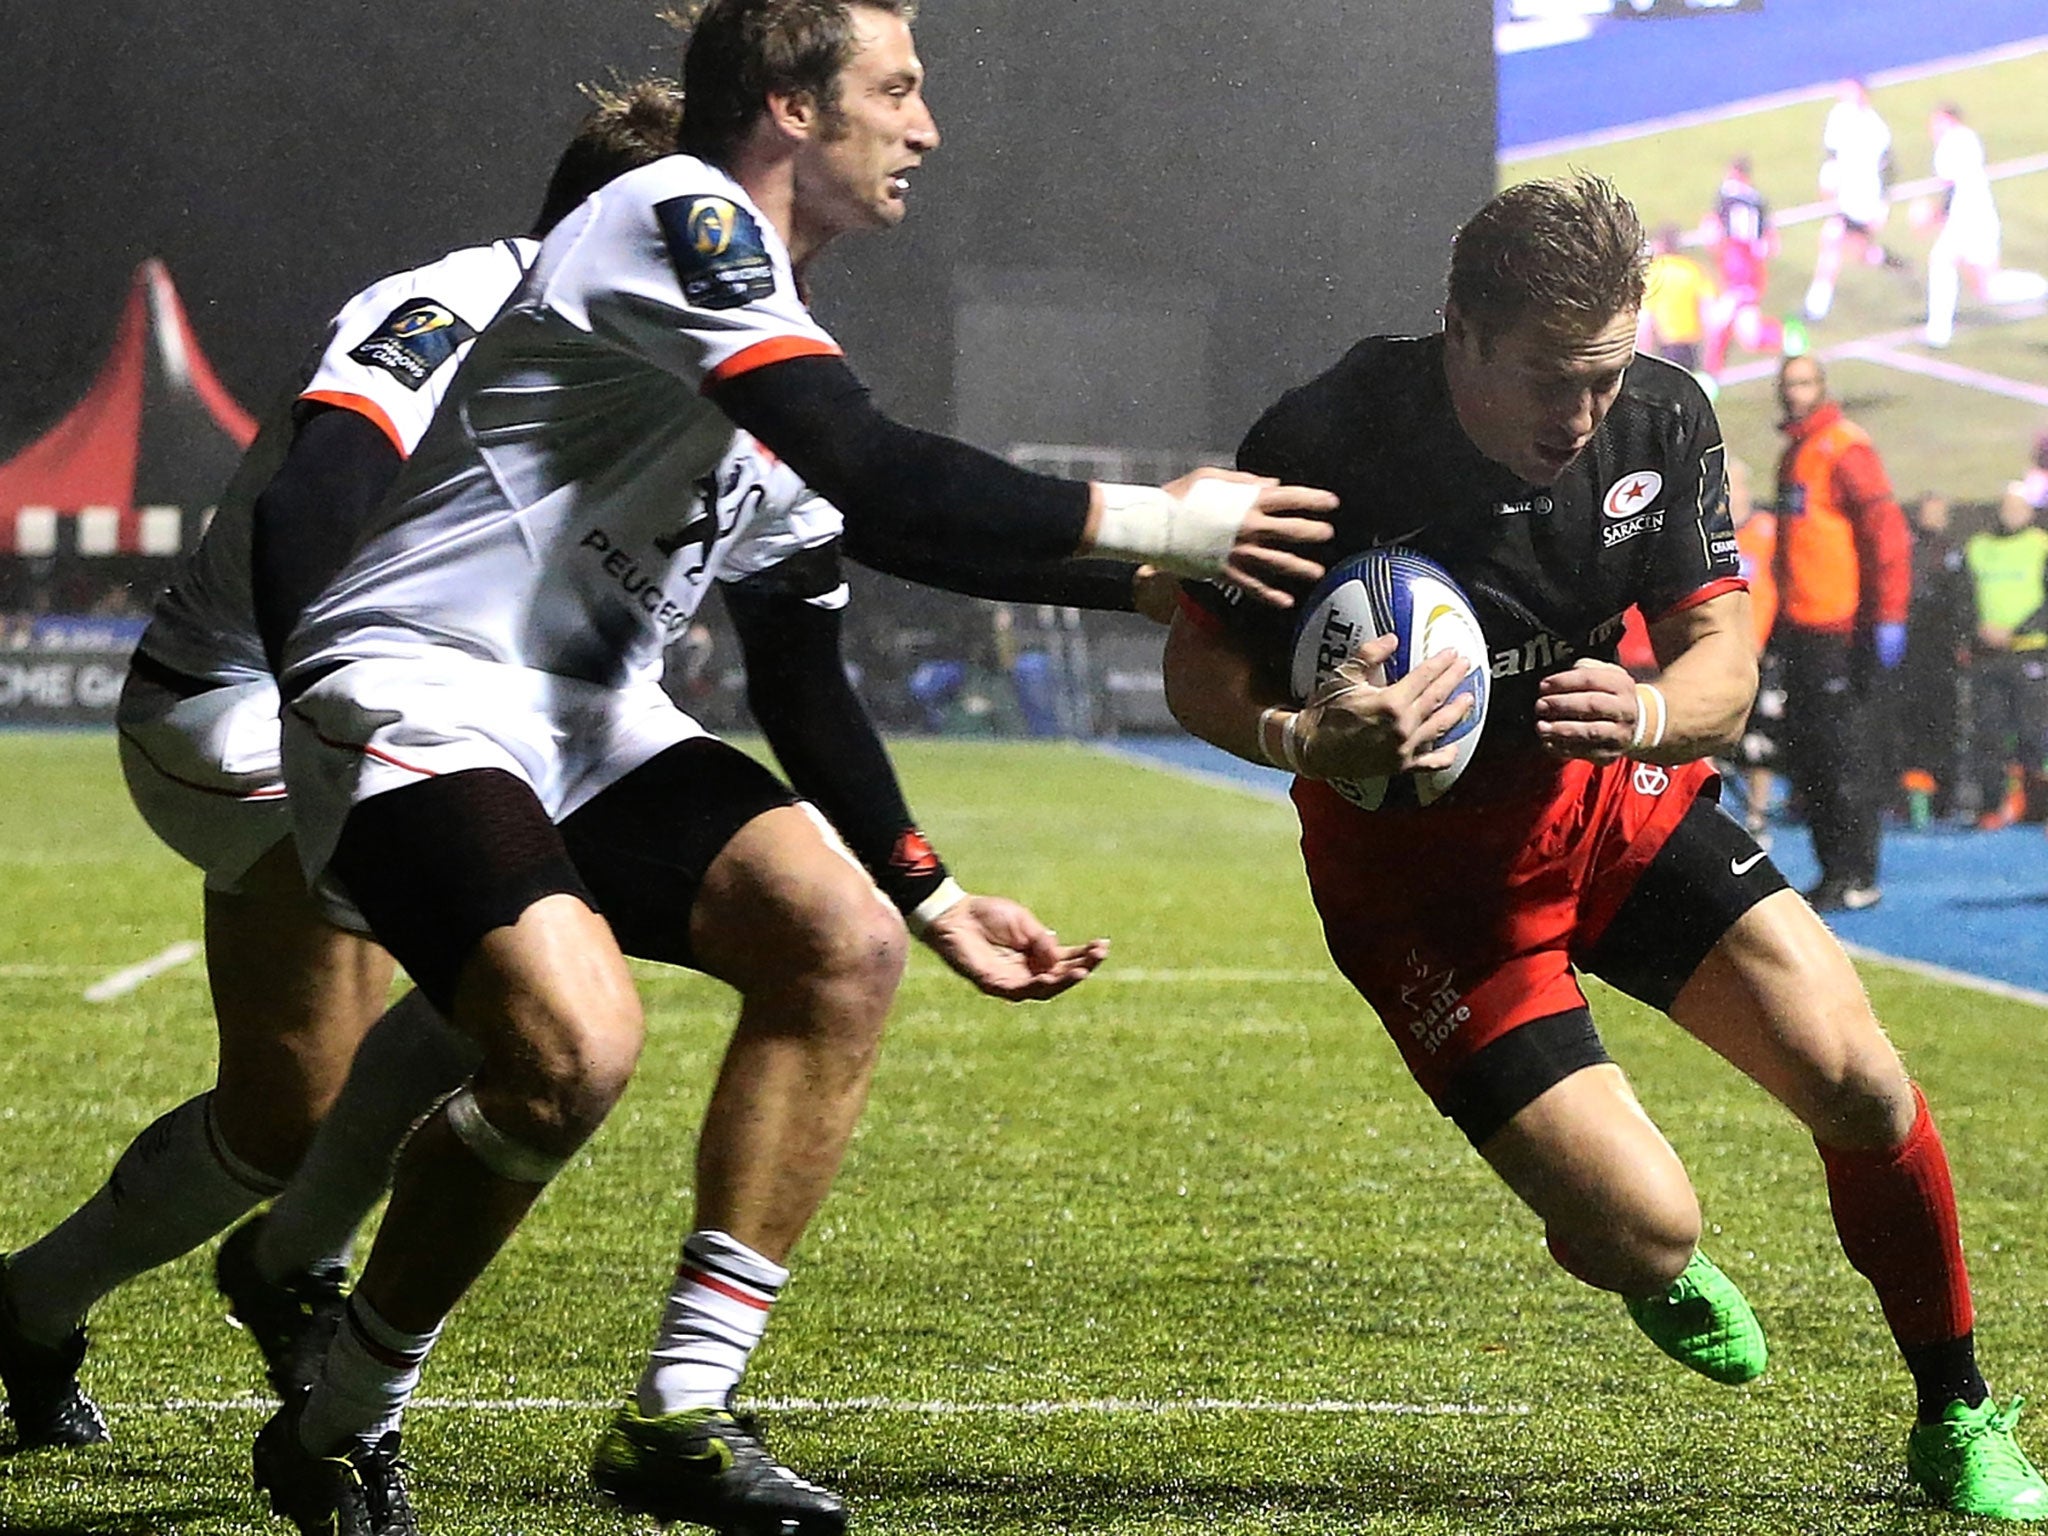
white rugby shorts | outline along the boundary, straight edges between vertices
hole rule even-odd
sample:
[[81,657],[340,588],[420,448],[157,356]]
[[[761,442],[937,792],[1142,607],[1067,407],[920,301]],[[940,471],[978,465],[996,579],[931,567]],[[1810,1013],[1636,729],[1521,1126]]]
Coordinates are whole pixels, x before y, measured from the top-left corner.
[[131,672],[123,688],[116,716],[121,765],[133,803],[153,833],[176,853],[203,870],[207,889],[234,895],[251,866],[291,832],[280,760],[278,694],[274,680],[263,674],[187,697]]
[[1929,265],[1955,265],[1990,270],[1999,267],[2001,252],[2001,224],[1995,210],[1964,213],[1961,217],[1951,215],[1943,225],[1930,251]]
[[407,657],[357,660],[321,677],[291,702],[284,715],[283,756],[293,827],[304,869],[324,903],[334,904],[339,894],[323,876],[351,808],[366,799],[431,777],[491,767],[513,774],[532,788],[550,819],[558,823],[597,794],[669,747],[710,733],[678,708],[652,677],[612,687],[438,649]]

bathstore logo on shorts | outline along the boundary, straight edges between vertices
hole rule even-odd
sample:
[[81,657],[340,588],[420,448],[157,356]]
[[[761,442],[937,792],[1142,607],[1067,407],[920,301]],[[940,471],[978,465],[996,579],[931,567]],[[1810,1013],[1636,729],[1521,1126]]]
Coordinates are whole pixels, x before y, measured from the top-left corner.
[[1670,786],[1670,777],[1667,771],[1658,765],[1647,763],[1637,763],[1633,771],[1633,787],[1636,793],[1648,797],[1659,796]]
[[1455,985],[1455,972],[1448,968],[1438,972],[1414,949],[1406,956],[1410,980],[1401,987],[1401,1003],[1411,1014],[1408,1025],[1412,1035],[1422,1048],[1433,1054],[1472,1016]]

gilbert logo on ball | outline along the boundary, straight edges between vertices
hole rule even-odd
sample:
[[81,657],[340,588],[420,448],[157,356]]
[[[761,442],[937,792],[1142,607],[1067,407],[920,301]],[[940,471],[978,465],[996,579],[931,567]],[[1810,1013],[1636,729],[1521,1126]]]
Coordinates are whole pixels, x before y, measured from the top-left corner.
[[1458,748],[1454,762],[1444,769],[1386,777],[1329,781],[1337,793],[1364,810],[1431,805],[1452,787],[1468,766],[1481,738],[1490,692],[1489,655],[1479,621],[1467,597],[1445,569],[1423,556],[1402,548],[1380,548],[1357,555],[1334,567],[1301,607],[1293,649],[1290,681],[1295,698],[1304,703],[1331,682],[1337,670],[1367,642],[1385,634],[1397,637],[1396,652],[1366,679],[1373,686],[1389,686],[1433,655],[1449,650],[1464,658],[1468,669],[1453,697],[1470,696],[1473,707],[1440,743]]

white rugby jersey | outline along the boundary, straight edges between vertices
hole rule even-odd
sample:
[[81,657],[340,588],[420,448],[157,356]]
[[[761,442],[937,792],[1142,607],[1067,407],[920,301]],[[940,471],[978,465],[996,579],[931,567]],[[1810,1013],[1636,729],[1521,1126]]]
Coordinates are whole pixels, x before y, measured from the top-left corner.
[[1998,220],[1981,137],[1965,124],[1957,123],[1948,128],[1934,148],[1933,173],[1952,187],[1947,210],[1948,224],[1958,229],[1996,228]]
[[1843,216],[1861,223],[1870,223],[1882,216],[1885,206],[1884,165],[1893,140],[1889,127],[1874,107],[1843,100],[1830,109],[1823,133],[1824,147],[1833,160],[1834,194]]
[[[709,582],[753,557],[737,550],[771,495],[774,471],[702,392],[707,384],[789,357],[840,352],[803,303],[782,239],[736,181],[694,157],[675,155],[618,177],[552,231],[518,293],[478,341],[439,414],[344,573],[309,609],[289,647],[287,671],[298,674],[368,657],[407,657],[441,644],[481,658],[610,686],[657,673],[663,647],[685,627]],[[755,495],[749,465],[769,470]]]
[[413,452],[474,339],[511,295],[540,246],[530,239],[515,239],[459,250],[425,266],[384,278],[351,298],[330,323],[324,339],[301,366],[291,388],[271,410],[221,499],[206,534],[158,602],[140,647],[162,664],[193,677],[229,683],[269,674],[256,624],[252,586],[251,541],[254,502],[282,464],[292,438],[298,402],[316,402],[354,411],[378,425],[403,457]]

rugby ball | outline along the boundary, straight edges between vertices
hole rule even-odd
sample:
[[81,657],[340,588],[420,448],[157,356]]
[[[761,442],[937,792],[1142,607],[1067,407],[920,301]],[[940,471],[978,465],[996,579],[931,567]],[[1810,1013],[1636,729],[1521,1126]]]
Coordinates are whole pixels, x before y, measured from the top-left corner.
[[1426,557],[1397,547],[1368,550],[1333,567],[1301,607],[1293,646],[1290,683],[1297,702],[1308,702],[1364,643],[1390,633],[1399,642],[1393,656],[1369,676],[1375,686],[1388,686],[1440,651],[1456,651],[1470,667],[1453,697],[1468,695],[1474,700],[1470,712],[1442,741],[1458,749],[1454,762],[1442,769],[1384,777],[1329,781],[1333,790],[1364,811],[1430,805],[1443,796],[1467,769],[1481,739],[1490,693],[1489,655],[1479,621],[1466,595],[1447,571]]

